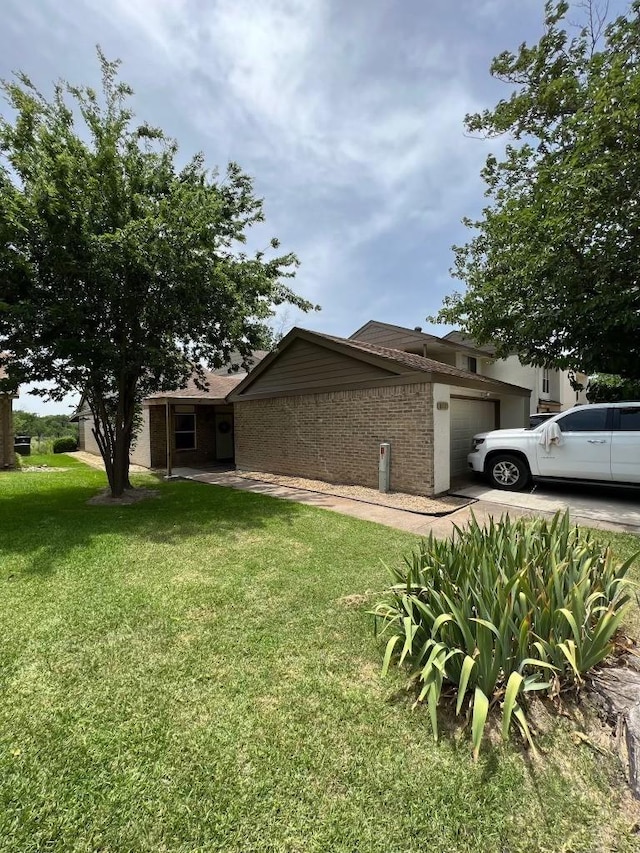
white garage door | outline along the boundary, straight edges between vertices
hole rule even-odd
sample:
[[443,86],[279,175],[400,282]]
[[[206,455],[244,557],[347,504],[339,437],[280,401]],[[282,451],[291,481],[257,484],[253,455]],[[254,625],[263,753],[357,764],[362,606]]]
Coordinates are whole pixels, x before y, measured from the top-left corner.
[[451,478],[462,475],[469,471],[467,460],[467,456],[471,449],[472,438],[477,433],[496,429],[496,404],[485,400],[452,398],[450,402],[450,474]]

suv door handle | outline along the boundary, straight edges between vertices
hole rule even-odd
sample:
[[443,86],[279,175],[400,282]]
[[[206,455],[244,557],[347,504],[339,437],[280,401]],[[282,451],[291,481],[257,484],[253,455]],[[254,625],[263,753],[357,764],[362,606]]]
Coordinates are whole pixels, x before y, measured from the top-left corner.
[[605,444],[606,442],[606,440],[600,440],[591,439],[587,441],[589,442],[587,443],[596,444]]

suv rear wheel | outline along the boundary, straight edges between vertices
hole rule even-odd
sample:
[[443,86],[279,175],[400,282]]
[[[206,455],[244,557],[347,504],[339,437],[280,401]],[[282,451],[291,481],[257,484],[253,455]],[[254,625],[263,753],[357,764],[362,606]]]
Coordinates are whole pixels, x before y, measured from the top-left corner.
[[530,479],[530,473],[527,465],[520,457],[509,454],[499,454],[491,458],[487,466],[487,471],[491,484],[496,488],[504,490],[517,491],[523,489],[528,483]]

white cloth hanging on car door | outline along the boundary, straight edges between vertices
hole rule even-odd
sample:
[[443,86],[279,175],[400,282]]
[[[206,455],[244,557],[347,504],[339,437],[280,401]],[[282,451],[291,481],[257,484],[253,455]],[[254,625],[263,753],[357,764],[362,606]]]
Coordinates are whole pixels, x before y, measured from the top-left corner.
[[562,443],[562,433],[555,420],[544,424],[540,432],[538,444],[544,446],[545,450],[548,452],[552,446],[560,446]]

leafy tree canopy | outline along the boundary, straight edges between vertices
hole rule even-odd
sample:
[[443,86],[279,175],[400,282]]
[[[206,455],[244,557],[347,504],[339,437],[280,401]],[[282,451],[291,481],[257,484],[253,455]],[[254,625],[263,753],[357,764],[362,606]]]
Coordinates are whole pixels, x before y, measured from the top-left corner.
[[25,434],[47,438],[54,438],[71,435],[78,436],[78,425],[70,421],[69,415],[40,415],[18,409],[13,411],[14,434]]
[[590,377],[586,393],[588,400],[592,403],[598,403],[632,401],[640,401],[640,380],[623,380],[620,376],[601,374],[597,374]]
[[482,174],[490,202],[478,221],[464,220],[476,233],[468,244],[456,248],[453,274],[467,284],[465,293],[448,296],[436,320],[462,326],[478,343],[495,342],[499,357],[515,352],[527,363],[610,373],[630,378],[640,377],[640,1],[633,2],[627,13],[604,27],[594,1],[586,5],[590,25],[572,34],[564,25],[569,9],[568,2],[547,3],[545,33],[535,46],[522,45],[516,53],[504,52],[493,60],[491,74],[516,89],[493,109],[466,118],[467,130],[491,137],[508,134],[511,138],[502,157],[489,156]]
[[244,248],[249,228],[264,219],[262,200],[255,197],[251,180],[232,162],[222,177],[206,168],[202,154],[194,156],[183,168],[176,167],[177,145],[158,128],[136,123],[127,103],[133,91],[118,79],[118,65],[98,51],[102,72],[102,93],[60,82],[48,101],[23,73],[1,85],[11,110],[0,121],[0,349],[11,353],[4,361],[12,381],[54,381],[57,390],[49,395],[59,399],[71,389],[82,393],[93,413],[98,444],[104,458],[113,495],[118,496],[128,484],[128,458],[140,402],[149,392],[179,388],[193,372],[202,376],[202,363],[215,368],[223,366],[234,349],[245,356],[264,342],[273,307],[288,302],[305,311],[313,307],[286,286],[298,262],[293,254],[277,255],[278,241],[274,239],[266,250],[251,254]]

